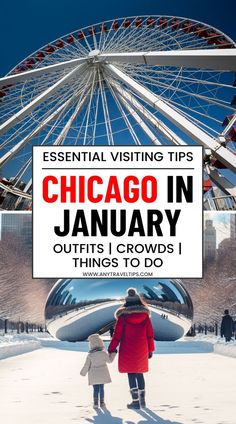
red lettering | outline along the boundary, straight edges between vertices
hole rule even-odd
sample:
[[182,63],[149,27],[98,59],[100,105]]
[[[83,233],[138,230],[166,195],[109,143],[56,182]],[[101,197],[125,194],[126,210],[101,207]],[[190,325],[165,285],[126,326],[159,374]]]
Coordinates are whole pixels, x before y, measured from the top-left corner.
[[[157,181],[155,177],[151,176],[146,176],[142,179],[141,188],[142,196],[142,200],[147,203],[151,203],[155,201],[157,198]],[[151,183],[149,184],[150,186],[150,195],[148,195],[148,183]]]
[[136,185],[139,185],[139,180],[137,177],[133,176],[129,176],[124,179],[124,200],[129,203],[135,203],[139,198],[139,188],[130,188],[130,183],[133,182],[135,186]]
[[80,203],[84,203],[85,201],[85,177],[83,176],[79,176],[79,201]]
[[53,194],[49,195],[49,183],[54,184],[58,184],[58,181],[56,177],[54,176],[48,176],[43,179],[43,198],[45,202],[49,203],[53,203],[58,199],[58,195],[57,194]]
[[146,203],[151,203],[157,201],[158,189],[158,183],[156,178],[150,175],[139,178],[133,175],[128,176],[124,178],[115,176],[106,177],[104,182],[103,178],[97,175],[92,176],[87,179],[85,176],[61,176],[60,179],[54,176],[50,175],[44,178],[42,186],[43,196],[44,201],[48,203],[53,203],[59,200],[62,203],[87,203],[85,202],[98,203],[104,201],[104,203],[109,203],[113,200],[117,203],[122,203],[122,201],[129,203],[134,203],[140,200]]
[[97,196],[94,196],[94,185],[95,181],[97,184],[103,184],[103,181],[101,177],[97,176],[93,176],[88,179],[88,184],[87,182],[88,187],[87,196],[88,196],[88,200],[92,202],[93,203],[97,203],[103,200],[103,195],[101,194],[97,194]]
[[69,183],[69,185],[67,185],[67,177],[65,176],[61,176],[61,201],[62,203],[66,203],[67,201],[67,193],[69,193],[70,204],[71,203],[75,203],[76,201],[76,177],[74,176],[70,176]]
[[120,193],[118,181],[116,176],[111,176],[109,179],[105,199],[105,203],[110,203],[111,199],[115,199],[117,203],[121,203],[122,201]]

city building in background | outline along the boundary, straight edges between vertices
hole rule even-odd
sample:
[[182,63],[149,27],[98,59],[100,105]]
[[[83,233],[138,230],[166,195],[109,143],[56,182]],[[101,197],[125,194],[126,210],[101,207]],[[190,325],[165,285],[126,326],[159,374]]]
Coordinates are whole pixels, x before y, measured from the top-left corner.
[[230,216],[230,238],[232,239],[236,239],[236,213],[232,213]]
[[0,239],[3,243],[11,233],[15,238],[18,237],[26,244],[31,247],[32,243],[32,217],[31,213],[1,213]]
[[215,259],[216,253],[216,230],[214,226],[213,225],[213,221],[209,219],[205,221],[205,225],[204,236],[205,240],[204,245],[204,252],[205,258],[210,259]]

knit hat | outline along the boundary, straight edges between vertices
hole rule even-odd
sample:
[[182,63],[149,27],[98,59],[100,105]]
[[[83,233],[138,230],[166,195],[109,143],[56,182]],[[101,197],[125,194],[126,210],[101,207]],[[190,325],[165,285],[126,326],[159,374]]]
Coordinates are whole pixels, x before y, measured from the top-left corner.
[[89,336],[88,339],[90,347],[91,350],[96,348],[100,348],[102,349],[104,348],[104,344],[102,339],[101,338],[99,334],[93,334]]
[[127,302],[134,303],[138,301],[140,301],[140,297],[136,290],[136,289],[131,287],[127,289],[127,296],[125,297],[125,301]]

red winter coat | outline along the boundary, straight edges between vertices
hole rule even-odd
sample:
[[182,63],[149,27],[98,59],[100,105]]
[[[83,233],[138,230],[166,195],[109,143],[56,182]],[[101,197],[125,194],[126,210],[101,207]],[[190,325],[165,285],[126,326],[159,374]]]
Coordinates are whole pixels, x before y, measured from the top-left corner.
[[120,344],[118,359],[118,368],[120,373],[143,373],[148,371],[148,353],[154,351],[154,335],[150,317],[150,312],[148,308],[142,305],[133,305],[135,306],[121,307],[116,313],[117,321],[112,339],[109,348],[109,352],[114,352],[119,344]]

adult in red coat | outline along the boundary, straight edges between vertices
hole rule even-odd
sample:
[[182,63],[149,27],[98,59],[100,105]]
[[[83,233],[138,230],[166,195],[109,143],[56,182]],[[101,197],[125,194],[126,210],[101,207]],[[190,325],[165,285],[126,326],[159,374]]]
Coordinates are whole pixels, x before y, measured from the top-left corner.
[[146,304],[141,298],[134,288],[128,288],[124,305],[116,311],[115,316],[117,320],[111,342],[108,349],[110,353],[114,352],[119,344],[118,366],[119,372],[128,374],[129,384],[133,402],[127,405],[129,408],[138,409],[145,406],[145,382],[143,374],[148,371],[148,359],[152,357],[152,353],[154,350],[154,335],[150,317],[150,312]]

